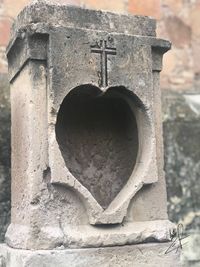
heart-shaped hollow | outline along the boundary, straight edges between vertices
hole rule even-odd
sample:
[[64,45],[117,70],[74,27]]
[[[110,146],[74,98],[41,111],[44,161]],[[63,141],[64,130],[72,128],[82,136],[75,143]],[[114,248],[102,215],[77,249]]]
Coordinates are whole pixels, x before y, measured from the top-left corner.
[[90,85],[82,85],[71,90],[64,99],[61,105],[57,116],[56,129],[56,138],[67,168],[71,173],[83,186],[87,188],[102,208],[106,209],[112,201],[124,186],[134,170],[139,149],[138,129],[133,106],[137,107],[137,101],[132,97],[125,95],[129,91],[124,87],[111,87],[104,93],[97,87]]

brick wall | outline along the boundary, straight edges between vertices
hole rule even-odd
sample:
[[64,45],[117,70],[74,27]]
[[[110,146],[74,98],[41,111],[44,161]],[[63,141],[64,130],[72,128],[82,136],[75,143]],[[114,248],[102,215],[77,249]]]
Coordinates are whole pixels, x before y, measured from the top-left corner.
[[200,75],[200,66],[198,63],[200,59],[200,27],[198,26],[200,23],[200,0],[190,0],[186,1],[182,0],[163,0],[161,7],[161,19],[158,28],[158,35],[168,39],[172,42],[173,46],[171,51],[167,54],[164,60],[164,69],[162,75],[162,87],[171,89],[176,90],[193,90],[193,86],[197,85]]

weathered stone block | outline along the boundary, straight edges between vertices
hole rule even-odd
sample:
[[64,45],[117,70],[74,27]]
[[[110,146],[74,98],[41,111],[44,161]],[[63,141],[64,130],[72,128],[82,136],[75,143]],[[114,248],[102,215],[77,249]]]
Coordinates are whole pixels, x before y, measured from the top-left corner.
[[[36,1],[21,12],[13,27],[12,38],[7,51],[11,89],[12,127],[12,201],[11,222],[6,235],[6,241],[9,246],[20,249],[27,249],[84,248],[115,247],[113,253],[117,255],[117,246],[131,245],[146,242],[164,243],[170,240],[170,230],[175,227],[168,221],[166,209],[166,192],[163,168],[163,161],[159,74],[162,68],[162,56],[170,47],[170,42],[155,38],[155,20],[145,17],[119,15]],[[106,253],[103,257],[105,262]]]
[[[102,267],[108,267],[112,266],[121,267],[130,267],[134,266],[141,267],[153,267],[157,266],[168,267],[173,267],[175,262],[175,267],[181,267],[179,260],[179,254],[174,252],[169,254],[165,254],[166,250],[170,244],[168,243],[156,244],[152,243],[148,244],[143,244],[128,246],[109,247],[103,248],[81,249],[71,249],[49,250],[31,251],[8,248],[4,245],[0,245],[0,250],[2,253],[2,264],[7,263],[6,267],[46,267],[44,266],[53,267],[57,266],[62,267],[89,267],[93,266]],[[10,259],[8,255],[13,255]],[[1,265],[3,267],[6,265]]]
[[[12,223],[7,232],[7,241],[11,246],[23,248],[52,248],[62,244],[66,246],[93,246],[97,237],[102,236],[102,240],[108,235],[108,244],[121,244],[116,234],[108,234],[106,230],[98,225],[126,224],[123,233],[126,237],[122,244],[133,243],[125,232],[137,228],[135,221],[155,221],[166,220],[166,198],[163,171],[160,111],[160,98],[158,84],[158,74],[161,69],[162,54],[170,48],[170,43],[155,38],[155,22],[149,18],[122,16],[70,7],[37,2],[24,10],[19,16],[13,31],[13,38],[8,51],[9,70],[11,86],[12,118],[12,181],[13,194]],[[161,241],[169,239],[166,226],[161,228],[168,235],[154,238]],[[130,25],[124,35],[124,25]],[[84,237],[81,241],[77,233],[82,233]],[[142,223],[144,228],[139,230],[140,236],[146,226]],[[84,235],[86,226],[90,234]]]

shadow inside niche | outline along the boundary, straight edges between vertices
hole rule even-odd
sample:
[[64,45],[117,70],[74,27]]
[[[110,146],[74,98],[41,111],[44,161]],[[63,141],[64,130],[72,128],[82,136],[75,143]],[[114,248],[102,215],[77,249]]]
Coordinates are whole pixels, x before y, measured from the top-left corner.
[[61,152],[66,164],[66,166],[75,178],[90,191],[93,196],[105,210],[123,187],[129,178],[133,170],[135,165],[139,147],[138,138],[138,130],[135,116],[124,98],[122,93],[117,92],[114,87],[107,90],[107,93],[102,93],[100,89],[91,85],[82,85],[72,90],[65,98],[62,103],[57,116],[56,129],[56,136]]

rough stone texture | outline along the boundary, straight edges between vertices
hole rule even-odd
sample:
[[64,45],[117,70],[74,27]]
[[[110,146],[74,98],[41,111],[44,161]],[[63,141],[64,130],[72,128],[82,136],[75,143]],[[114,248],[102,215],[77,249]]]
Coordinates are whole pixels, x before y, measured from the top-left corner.
[[150,243],[148,244],[119,247],[91,249],[83,249],[63,250],[62,248],[58,250],[43,251],[31,251],[17,250],[9,248],[4,245],[0,245],[0,250],[2,253],[2,267],[4,267],[5,262],[7,262],[6,267],[46,267],[44,266],[53,267],[57,266],[62,267],[89,267],[93,266],[102,267],[108,267],[112,266],[121,267],[130,267],[134,266],[141,267],[153,267],[157,266],[166,267],[173,267],[175,262],[177,267],[181,267],[178,257],[179,257],[179,253],[176,253],[176,249],[169,254],[165,254],[166,251],[170,244],[168,243],[158,244]]
[[7,77],[7,75],[0,74],[0,126],[1,124],[0,131],[0,150],[1,148],[0,157],[0,242],[4,240],[5,231],[10,221],[10,112],[9,87]]
[[[13,27],[12,38],[7,51],[11,89],[12,149],[12,199],[11,222],[6,235],[6,241],[9,246],[20,249],[29,249],[34,250],[59,248],[78,248],[111,247],[148,242],[155,242],[155,248],[169,245],[170,233],[175,226],[167,219],[166,190],[163,168],[163,152],[161,118],[161,100],[159,84],[159,73],[162,68],[162,55],[171,48],[170,42],[155,37],[155,20],[145,17],[129,16],[90,10],[35,1],[20,13]],[[164,260],[174,256],[167,256],[162,259],[164,267],[170,262]],[[103,261],[108,257],[106,248],[102,253]],[[150,255],[154,245],[150,244],[145,246],[150,248]],[[83,259],[79,259],[80,265],[83,264]],[[117,266],[117,262],[110,262]]]
[[[177,49],[175,44],[173,44],[172,50],[167,53],[164,57],[164,68],[161,74],[162,78],[161,85],[163,89],[169,89],[184,91],[187,87],[188,93],[198,91],[199,71],[194,70],[199,68],[199,55],[198,50],[200,46],[198,43],[199,41],[198,33],[199,29],[199,20],[200,18],[199,13],[198,0],[189,1],[177,0],[163,0],[161,3],[162,8],[160,12],[162,14],[162,19],[159,25],[158,35],[171,40],[171,36],[168,35],[165,28],[166,23],[164,18],[169,16],[169,15],[178,19],[174,19],[174,24],[172,25],[174,37],[179,33],[175,31],[177,21],[181,20],[184,25],[191,26],[192,36],[192,50],[190,45],[186,47]],[[28,1],[20,0],[16,1],[12,0],[0,1],[0,16],[4,18],[7,16],[14,18]],[[175,168],[173,160],[172,159],[170,165],[168,162],[166,170],[167,181],[178,179],[177,175],[175,175],[177,168]],[[0,44],[0,72],[7,72],[5,53],[5,47]],[[181,214],[185,210],[178,208],[173,204],[173,211],[169,205],[170,213],[170,219],[177,220],[178,223],[178,217],[182,218]],[[137,2],[144,2],[142,6],[141,14],[151,15],[147,9],[151,3],[155,4],[155,0],[148,0],[149,5],[146,4],[146,0],[141,0]],[[84,4],[88,6],[86,7],[101,8],[99,6],[104,1],[89,0],[87,5],[86,1],[80,1]],[[167,138],[167,132],[171,137],[171,132],[173,129],[177,129],[176,120],[170,122],[172,126],[169,133],[169,127],[164,137],[171,142],[169,144],[173,148],[173,139]],[[170,149],[168,149],[168,141],[165,141],[165,152],[166,150],[165,158],[171,158]],[[196,165],[195,161],[188,166],[188,173],[193,173]],[[184,193],[182,199],[186,196],[188,200],[187,205],[191,206],[191,216],[193,219],[193,206],[189,204],[190,199]],[[115,7],[108,4],[106,0],[106,7],[101,6],[104,9],[108,8],[115,11]],[[61,2],[68,2],[71,4],[80,4],[75,0],[68,1],[66,0],[58,0]],[[132,5],[132,0],[126,1],[121,1],[126,2],[124,12],[128,10],[127,5]],[[198,136],[193,135],[194,145],[198,144]],[[171,111],[167,108],[164,112],[166,118]],[[174,197],[176,195],[175,191],[170,189],[168,192],[169,197],[172,191]],[[176,165],[179,166],[179,160],[183,162],[181,158],[177,157],[176,160]],[[191,193],[187,193],[192,196],[192,189],[188,185],[187,190]],[[3,139],[4,146],[7,146],[7,138]],[[133,5],[133,9],[128,11],[130,12],[137,13]],[[199,246],[195,245],[191,250],[193,252]],[[169,98],[176,102],[175,95],[171,99],[169,91]],[[190,120],[184,123],[187,125],[189,130]],[[173,170],[174,175],[171,176],[171,165]],[[123,7],[120,2],[116,7]],[[8,34],[6,33],[5,37],[1,35],[2,38],[7,38]],[[193,62],[195,62],[195,68],[193,68]],[[188,266],[194,266],[190,262]],[[177,95],[178,103],[179,101],[179,95]],[[9,120],[5,123],[9,124]],[[196,146],[196,150],[198,150],[198,146]],[[195,186],[199,186],[197,182]],[[199,202],[195,204],[199,206]],[[162,102],[165,103],[165,98]],[[136,216],[139,216],[138,211]],[[170,105],[173,110],[175,109]],[[5,136],[8,137],[9,133]],[[189,180],[186,181],[190,184]],[[187,115],[187,109],[185,111]],[[198,123],[196,120],[196,126]],[[155,10],[159,7],[153,9]],[[196,85],[196,90],[194,87]],[[2,103],[4,104],[4,99]]]
[[198,232],[195,234],[190,234],[190,237],[187,238],[187,243],[184,247],[184,249],[181,258],[181,262],[182,262],[184,267],[188,267],[192,266],[199,267],[200,265],[200,254],[199,250],[200,242],[200,233]]
[[[158,30],[158,36],[173,41],[173,47],[171,52],[164,57],[164,68],[161,77],[161,88],[173,90],[190,90],[193,86],[199,74],[199,39],[199,19],[200,5],[199,0],[186,1],[180,0],[139,0],[141,1],[133,0],[102,1],[92,0],[50,0],[58,3],[83,6],[89,8],[99,9],[119,12],[124,13],[128,12],[137,15],[145,15],[152,16],[155,18],[160,19]],[[21,9],[27,4],[29,0],[20,0],[16,1],[10,0],[5,0],[0,3],[0,25],[4,24],[3,30],[4,34],[1,32],[2,44],[0,41],[0,49],[4,48],[9,36],[8,29],[11,20],[15,18]],[[6,61],[3,54],[0,53],[0,72],[5,71]],[[5,23],[1,24],[1,20]]]
[[[45,1],[41,1],[37,0],[31,4],[26,7],[21,11],[12,27],[12,33],[16,34],[16,30],[25,27],[29,24],[46,23],[50,26],[62,26],[75,27],[83,29],[90,29],[111,32],[116,32],[124,34],[136,35],[147,36],[156,36],[156,24],[155,20],[144,16],[130,16],[121,14],[117,14],[108,12],[97,11],[85,9],[85,17],[78,18],[80,8],[65,5],[69,8],[63,8],[62,4],[54,4],[49,3],[45,4]],[[53,16],[48,16],[47,13],[55,15]]]
[[[115,97],[115,93],[106,94],[100,97],[101,91],[97,92],[97,98],[89,97],[84,94],[82,94],[83,90],[96,90],[88,85],[87,88],[79,88],[79,92],[68,96],[63,102],[59,111],[56,125],[57,139],[65,161],[69,170],[92,194],[101,206],[105,209],[117,195],[125,184],[130,176],[135,165],[139,147],[138,140],[138,132],[136,120],[125,100]],[[106,130],[102,131],[103,127]]]

